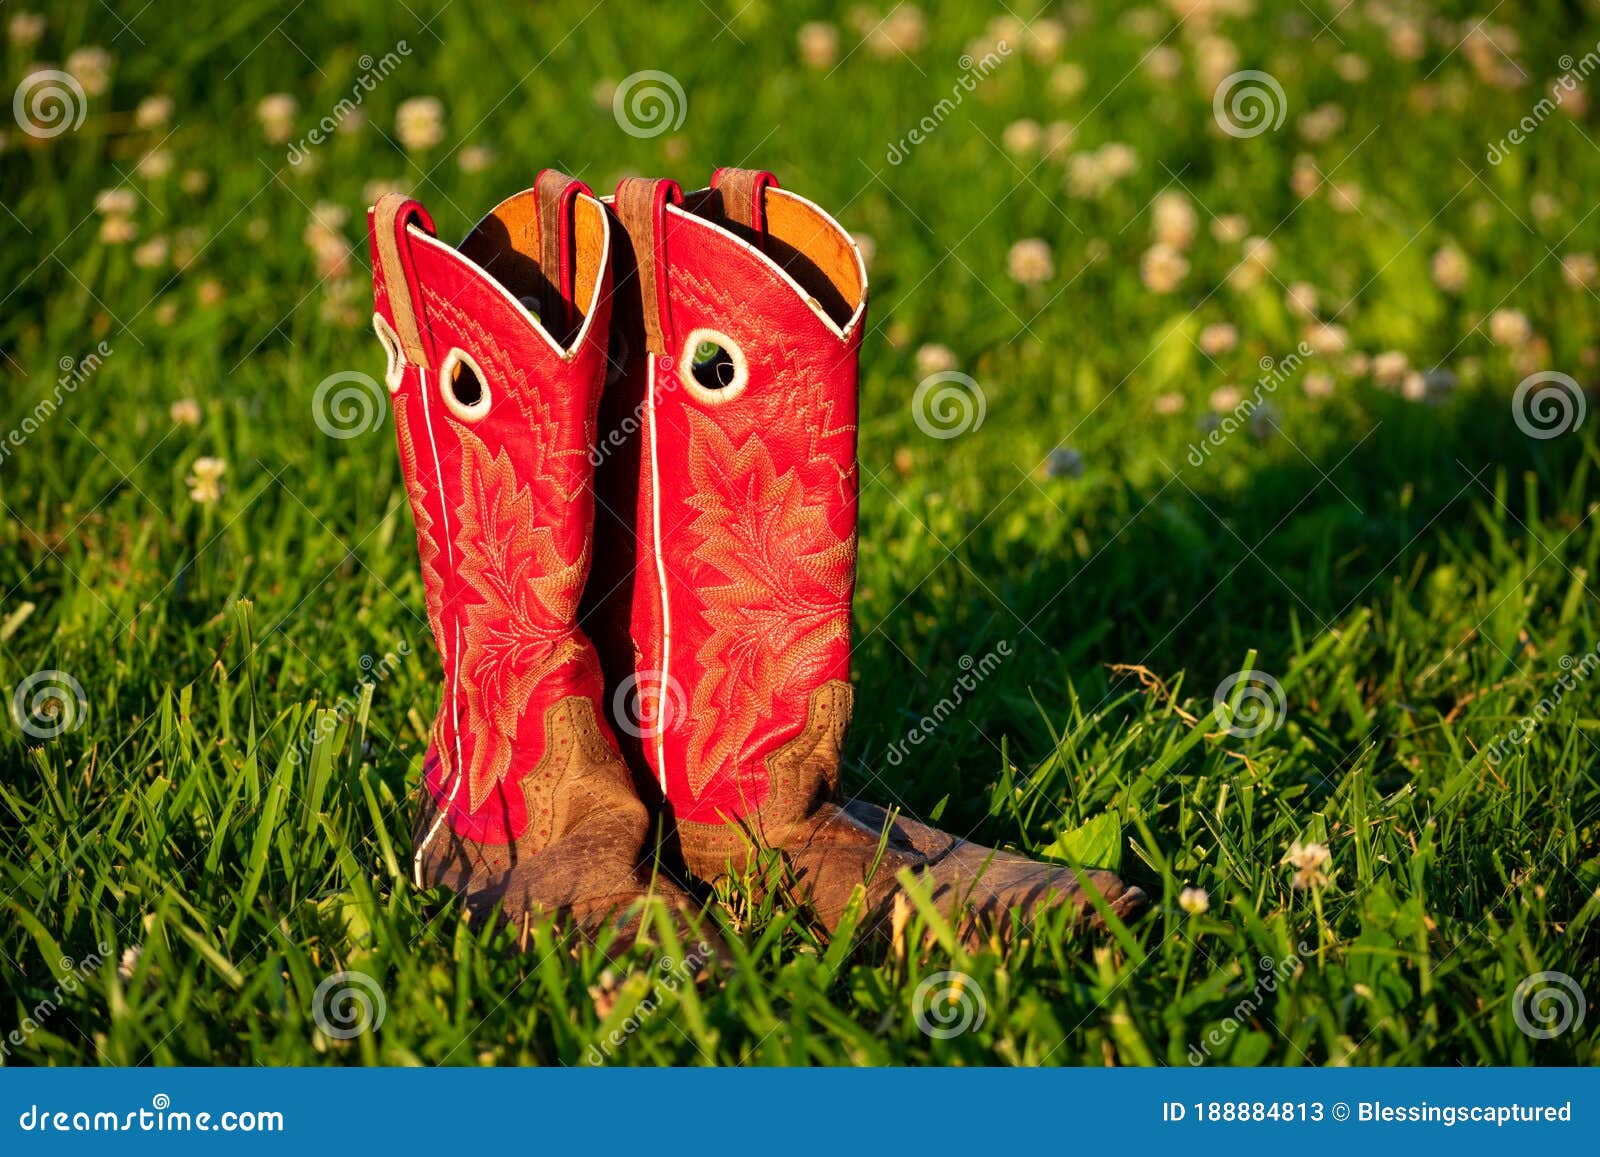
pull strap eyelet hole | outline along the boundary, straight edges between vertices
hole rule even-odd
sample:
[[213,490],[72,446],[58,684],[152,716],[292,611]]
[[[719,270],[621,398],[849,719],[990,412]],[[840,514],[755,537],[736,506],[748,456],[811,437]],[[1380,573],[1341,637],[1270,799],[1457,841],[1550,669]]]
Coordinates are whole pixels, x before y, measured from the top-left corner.
[[748,367],[741,348],[727,335],[708,328],[693,330],[686,338],[680,363],[681,379],[694,397],[708,405],[725,404],[741,394],[748,384]]
[[441,365],[439,381],[441,395],[448,409],[462,421],[475,422],[486,416],[490,407],[490,393],[488,384],[480,368],[471,356],[459,348],[452,348]]
[[390,394],[396,394],[403,384],[406,363],[398,334],[379,312],[373,314],[373,328],[385,351],[386,357],[385,381]]

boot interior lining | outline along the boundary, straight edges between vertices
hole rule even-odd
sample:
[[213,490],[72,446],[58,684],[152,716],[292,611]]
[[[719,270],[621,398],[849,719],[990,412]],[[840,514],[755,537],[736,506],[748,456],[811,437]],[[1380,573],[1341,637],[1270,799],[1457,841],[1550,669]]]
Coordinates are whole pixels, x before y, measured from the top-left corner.
[[[812,205],[780,188],[768,188],[765,197],[767,235],[766,256],[787,272],[806,293],[815,298],[838,327],[847,325],[861,302],[865,288],[854,244],[840,226]],[[755,245],[759,242],[755,233],[727,217],[721,190],[707,189],[686,194],[684,208]]]
[[[477,224],[460,246],[460,252],[491,275],[516,298],[542,302],[547,284],[558,280],[558,271],[551,270],[548,279],[538,260],[540,250],[538,198],[531,188],[506,199]],[[541,318],[543,326],[564,347],[570,342],[593,307],[606,245],[605,208],[593,198],[579,195],[574,208],[576,261],[574,294],[575,318],[570,332],[559,318]]]

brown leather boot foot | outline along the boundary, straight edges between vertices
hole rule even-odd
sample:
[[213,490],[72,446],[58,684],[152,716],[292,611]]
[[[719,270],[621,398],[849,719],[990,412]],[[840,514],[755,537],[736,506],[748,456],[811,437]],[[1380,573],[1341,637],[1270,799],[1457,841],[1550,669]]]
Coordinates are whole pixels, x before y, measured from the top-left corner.
[[[1105,921],[1089,896],[1091,888],[1118,919],[1129,920],[1147,905],[1145,892],[1103,869],[1076,873],[1070,867],[1036,862],[1017,854],[994,850],[950,835],[861,800],[849,800],[842,806],[826,804],[786,839],[768,844],[782,854],[799,896],[830,931],[836,929],[858,884],[865,887],[865,909],[861,927],[879,937],[888,937],[896,898],[905,892],[897,877],[906,869],[916,878],[918,892],[932,902],[968,948],[977,948],[996,935],[1005,943],[1022,933],[1044,910],[1074,908],[1087,926],[1101,928]],[[750,845],[744,832],[731,825],[726,834],[743,846],[737,853],[723,839],[723,860],[706,856],[705,841],[698,841],[703,854],[689,858],[691,873],[714,879],[745,860]]]
[[974,844],[857,799],[835,804],[840,749],[853,699],[848,683],[824,683],[811,698],[803,731],[764,762],[771,793],[763,804],[736,823],[713,824],[679,821],[678,830],[686,865],[693,876],[711,880],[747,865],[758,847],[778,850],[793,875],[799,896],[830,931],[837,927],[858,884],[866,888],[865,928],[887,936],[902,869],[909,871],[968,947],[977,947],[996,934],[1006,942],[1045,909],[1072,907],[1090,927],[1105,923],[1088,892],[1092,888],[1119,919],[1129,919],[1146,905],[1146,894],[1107,871],[1082,872]]
[[496,911],[515,927],[542,916],[567,917],[587,938],[596,938],[609,924],[623,931],[613,947],[620,951],[640,933],[648,897],[659,899],[674,912],[681,936],[692,935],[693,898],[658,868],[650,848],[649,811],[636,795],[621,760],[603,741],[589,701],[573,697],[551,712],[547,749],[558,754],[527,774],[522,793],[546,817],[510,844],[486,845],[461,836],[440,820],[440,807],[425,786],[414,832],[414,870],[418,886],[444,886],[462,897],[470,913],[481,920]]
[[[803,883],[808,875],[813,881],[807,889],[813,907],[833,927],[856,883],[867,882],[868,911],[879,921],[892,907],[901,869],[910,869],[939,911],[952,921],[962,939],[971,947],[998,933],[1005,940],[1013,934],[1012,912],[1024,928],[1044,909],[1072,907],[1093,927],[1105,925],[1088,892],[1092,889],[1119,919],[1128,919],[1146,904],[1145,894],[1108,871],[1086,871],[1080,875],[1068,867],[1037,862],[1017,854],[993,850],[902,817],[892,817],[886,809],[860,800],[852,800],[819,816],[805,843],[789,856]],[[889,832],[884,854],[876,873],[867,879],[884,829]]]
[[[527,920],[551,916],[568,918],[586,937],[595,938],[610,924],[637,935],[646,898],[656,898],[684,916],[696,910],[693,898],[665,873],[655,872],[652,859],[644,853],[646,832],[618,823],[616,816],[594,815],[561,838],[533,852],[518,845],[486,846],[461,837],[443,827],[416,864],[417,881],[423,887],[444,887],[461,897],[473,918],[482,920],[497,910],[505,921],[520,928]],[[425,790],[415,834],[419,844],[438,816],[438,806]]]

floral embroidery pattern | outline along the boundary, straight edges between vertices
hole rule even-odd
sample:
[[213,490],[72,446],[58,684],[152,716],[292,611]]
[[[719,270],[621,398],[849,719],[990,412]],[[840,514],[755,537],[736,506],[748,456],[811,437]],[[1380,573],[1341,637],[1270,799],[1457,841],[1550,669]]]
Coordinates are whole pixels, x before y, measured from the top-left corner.
[[765,732],[784,723],[781,703],[804,697],[827,676],[828,665],[849,634],[848,603],[853,582],[856,548],[854,535],[840,537],[831,528],[828,508],[809,498],[798,467],[779,473],[763,440],[752,434],[738,447],[704,415],[690,411],[692,496],[687,503],[699,512],[691,528],[703,540],[692,556],[722,577],[720,582],[702,572],[703,619],[712,630],[696,656],[704,671],[694,687],[689,718],[718,721],[692,735],[687,775],[696,798],[718,775],[736,769],[738,758],[770,738]]
[[547,517],[542,517],[529,486],[519,484],[508,453],[503,449],[492,455],[482,440],[466,428],[459,428],[462,446],[460,526],[460,573],[468,595],[478,599],[463,610],[465,647],[461,680],[474,735],[467,774],[471,810],[476,811],[511,768],[521,716],[536,687],[565,665],[585,659],[585,648],[573,628],[588,562],[587,544],[574,555],[566,554]]

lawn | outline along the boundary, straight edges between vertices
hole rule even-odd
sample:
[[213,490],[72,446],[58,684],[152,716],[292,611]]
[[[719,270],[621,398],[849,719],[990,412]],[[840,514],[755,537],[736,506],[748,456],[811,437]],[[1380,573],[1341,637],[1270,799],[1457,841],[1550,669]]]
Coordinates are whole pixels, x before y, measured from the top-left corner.
[[[1568,1064],[1600,1062],[1600,520],[1600,398],[1600,92],[1600,20],[1564,4],[1200,3],[924,4],[353,2],[64,0],[3,8],[5,82],[19,91],[1,136],[0,681],[11,716],[0,729],[0,1059],[6,1064]],[[966,953],[937,918],[917,911],[894,937],[820,938],[806,914],[731,888],[709,910],[727,944],[695,983],[683,943],[607,957],[535,923],[522,944],[408,880],[410,817],[438,689],[412,530],[373,336],[363,208],[386,186],[413,191],[450,239],[549,164],[607,191],[626,173],[666,174],[695,189],[722,163],[770,168],[861,237],[873,280],[861,384],[862,515],[848,788],[987,843],[1119,868],[1152,897],[1144,917],[1095,933],[1047,918],[1008,948]]]

